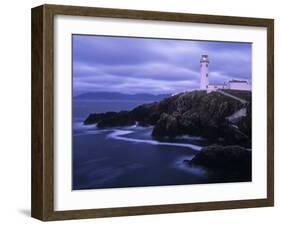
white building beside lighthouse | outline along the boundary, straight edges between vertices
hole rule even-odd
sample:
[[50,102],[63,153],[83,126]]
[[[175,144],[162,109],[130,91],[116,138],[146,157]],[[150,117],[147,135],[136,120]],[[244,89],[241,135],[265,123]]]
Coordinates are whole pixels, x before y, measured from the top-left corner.
[[230,80],[227,85],[228,90],[229,89],[236,90],[251,90],[251,86],[247,81],[243,80]]
[[200,65],[200,90],[205,90],[208,92],[207,93],[221,89],[239,90],[243,90],[250,91],[251,89],[251,85],[245,80],[231,80],[222,84],[209,84],[209,60],[208,55],[203,55],[201,56]]

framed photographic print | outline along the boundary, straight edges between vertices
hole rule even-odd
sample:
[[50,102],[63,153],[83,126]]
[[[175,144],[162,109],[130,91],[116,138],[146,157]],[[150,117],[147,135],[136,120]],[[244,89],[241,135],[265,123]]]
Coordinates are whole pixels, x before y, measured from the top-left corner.
[[274,23],[272,19],[250,18],[161,12],[51,5],[43,5],[32,9],[32,216],[43,221],[180,212],[273,206],[274,202],[274,78]]

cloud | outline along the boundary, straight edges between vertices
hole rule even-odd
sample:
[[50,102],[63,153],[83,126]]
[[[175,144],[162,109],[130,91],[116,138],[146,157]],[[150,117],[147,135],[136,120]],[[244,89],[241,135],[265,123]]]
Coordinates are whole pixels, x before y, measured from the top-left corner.
[[209,80],[213,83],[222,83],[232,79],[246,79],[251,82],[251,44],[247,43],[239,43],[219,42],[176,40],[137,38],[73,35],[73,89],[75,94],[92,91],[115,91],[127,93],[174,93],[186,90],[191,90],[199,87],[200,69],[200,58],[202,54],[208,54],[210,59],[209,74]]
[[92,77],[103,74],[108,74],[120,77],[120,78],[129,77],[140,77],[144,79],[149,78],[172,81],[177,80],[183,80],[195,78],[199,77],[199,71],[192,70],[187,67],[183,67],[167,63],[155,62],[150,62],[152,63],[147,63],[131,65],[94,65],[90,66],[82,64],[78,64],[74,66],[74,72],[77,74],[84,74],[84,76],[88,76],[94,79],[96,79]]

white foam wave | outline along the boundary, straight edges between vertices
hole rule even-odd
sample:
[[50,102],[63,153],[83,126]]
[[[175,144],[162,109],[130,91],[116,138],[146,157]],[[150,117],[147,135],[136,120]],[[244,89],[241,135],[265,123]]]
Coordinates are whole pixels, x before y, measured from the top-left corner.
[[113,130],[102,129],[104,130],[90,130],[84,131],[74,134],[73,135],[73,136],[77,136],[90,135],[96,135],[112,131]]
[[86,125],[82,122],[74,122],[73,125],[74,128],[77,129],[97,129],[97,125],[96,127],[97,124],[92,124]]
[[186,172],[191,173],[197,175],[205,176],[204,175],[206,174],[206,170],[200,167],[195,166],[191,166],[186,162],[184,161],[186,160],[190,160],[194,157],[192,156],[184,156],[186,157],[182,157],[178,159],[175,163],[175,167],[180,169]]
[[203,148],[200,146],[192,144],[176,143],[165,142],[161,142],[154,140],[149,140],[132,138],[124,137],[124,135],[127,135],[133,133],[133,131],[129,130],[114,130],[113,132],[107,135],[108,138],[112,138],[113,139],[126,141],[131,142],[141,143],[145,143],[153,145],[159,145],[170,146],[187,147],[197,151],[199,151]]
[[188,140],[201,141],[206,140],[202,137],[198,136],[182,135],[184,136],[178,136],[177,139],[184,139]]

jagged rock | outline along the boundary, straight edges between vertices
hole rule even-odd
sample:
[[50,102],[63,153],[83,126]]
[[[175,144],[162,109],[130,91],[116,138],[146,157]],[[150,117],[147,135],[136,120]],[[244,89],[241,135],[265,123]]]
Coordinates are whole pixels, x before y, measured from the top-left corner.
[[153,103],[151,104],[147,104],[141,105],[132,110],[131,113],[132,117],[141,124],[148,125],[154,125],[159,118],[161,113],[158,109],[158,105],[157,103]]
[[87,119],[84,122],[84,124],[90,124],[97,123],[97,127],[100,128],[112,127],[125,126],[134,125],[136,122],[128,111],[122,111],[120,112],[110,112],[98,114],[93,114],[89,115]]
[[167,114],[168,113],[162,113],[153,130],[152,135],[152,136],[156,137],[160,137],[167,136],[171,138],[176,136],[180,133],[179,130],[180,130],[177,119],[175,116]]
[[[165,114],[174,115],[175,111],[177,114],[176,119],[166,116],[158,120],[155,125],[152,135],[156,137],[163,136],[173,136],[185,134],[198,136],[199,135],[215,141],[219,138],[223,141],[224,144],[239,144],[249,146],[250,144],[249,136],[245,132],[240,131],[239,126],[235,127],[226,120],[226,117],[232,114],[243,106],[240,102],[215,92],[208,94],[201,91],[194,91],[194,92],[179,94],[173,99],[174,111],[170,111],[166,108]],[[170,125],[173,121],[173,126]]]
[[117,113],[115,112],[108,112],[104,113],[93,113],[88,116],[84,121],[83,123],[86,125],[93,124],[95,124],[102,120],[107,118],[111,118],[117,115]]
[[207,168],[215,170],[228,170],[232,171],[233,170],[240,171],[248,174],[251,170],[251,163],[252,155],[251,151],[239,146],[225,146],[213,145],[204,148],[199,152],[195,156],[192,160],[188,161],[190,165],[196,165]]

